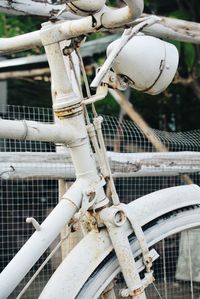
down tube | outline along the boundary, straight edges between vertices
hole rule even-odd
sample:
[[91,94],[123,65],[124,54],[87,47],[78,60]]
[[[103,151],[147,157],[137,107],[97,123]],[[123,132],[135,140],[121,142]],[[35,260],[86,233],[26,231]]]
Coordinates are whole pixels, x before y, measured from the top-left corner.
[[34,233],[12,260],[7,266],[0,274],[0,299],[4,299],[8,297],[36,262],[57,236],[60,232],[64,226],[64,225],[68,223],[75,213],[77,208],[72,202],[66,199],[60,200],[60,202],[41,225],[39,230]]

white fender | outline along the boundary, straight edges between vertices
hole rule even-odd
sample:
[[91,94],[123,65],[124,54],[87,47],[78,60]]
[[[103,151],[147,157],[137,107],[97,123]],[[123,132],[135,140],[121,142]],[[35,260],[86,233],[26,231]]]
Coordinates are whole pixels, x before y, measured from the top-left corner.
[[[113,248],[107,232],[104,228],[99,232],[93,231],[86,235],[69,254],[55,272],[47,284],[39,298],[40,299],[64,299],[68,298],[72,299],[75,298],[81,288],[88,278],[105,257],[110,253]],[[185,186],[181,186],[169,188],[157,191],[140,198],[127,205],[125,205],[129,215],[133,215],[134,219],[137,218],[140,224],[143,225],[156,218],[171,211],[184,207],[197,204],[200,204],[200,188],[196,185],[189,185]],[[127,236],[132,232],[131,228],[127,220],[126,227]]]

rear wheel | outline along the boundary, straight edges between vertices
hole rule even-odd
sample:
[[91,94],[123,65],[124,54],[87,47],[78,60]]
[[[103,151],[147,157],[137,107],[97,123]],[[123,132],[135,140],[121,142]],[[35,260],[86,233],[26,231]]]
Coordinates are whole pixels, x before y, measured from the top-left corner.
[[[146,290],[147,299],[163,298],[168,299],[199,299],[200,295],[200,261],[197,257],[200,250],[200,233],[198,229],[200,226],[200,206],[193,206],[191,207],[174,211],[155,219],[143,227],[148,244],[150,248],[154,247],[161,257],[155,261],[153,267],[156,280],[154,284],[150,285]],[[122,298],[119,294],[119,290],[126,287],[120,272],[120,268],[114,250],[105,258],[88,279],[76,297],[78,299],[112,298],[102,295],[111,282],[114,282],[114,289],[116,298]],[[134,235],[131,235],[129,239],[133,253],[136,259],[140,259],[141,255],[138,243]],[[196,236],[194,241],[193,236]]]

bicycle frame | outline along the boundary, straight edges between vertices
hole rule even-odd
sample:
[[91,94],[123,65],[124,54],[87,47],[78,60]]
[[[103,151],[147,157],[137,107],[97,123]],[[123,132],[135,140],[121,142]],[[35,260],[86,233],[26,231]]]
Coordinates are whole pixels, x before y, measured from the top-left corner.
[[[74,131],[70,141],[67,142],[75,169],[76,177],[76,181],[63,197],[62,199],[52,212],[41,225],[8,265],[1,274],[0,289],[5,291],[1,292],[0,298],[6,298],[18,284],[60,232],[66,223],[67,225],[71,219],[81,206],[83,195],[87,196],[92,188],[101,181],[96,168],[95,160],[91,153],[91,150],[85,125],[81,102],[81,98],[74,94],[65,66],[62,53],[59,42],[86,33],[96,31],[98,27],[103,25],[107,27],[116,25],[115,19],[117,12],[119,22],[124,24],[140,15],[143,9],[143,0],[134,1],[127,0],[128,7],[119,10],[111,13],[103,13],[77,20],[55,24],[50,22],[44,25],[43,30],[13,38],[5,39],[0,39],[0,52],[13,51],[19,51],[36,46],[44,45],[50,67],[52,78],[52,92],[54,101],[53,106],[60,120],[60,124],[64,125],[67,131]],[[100,187],[96,199],[97,204],[102,201],[104,206],[107,202],[103,187]],[[17,276],[15,274],[15,269],[20,269]]]
[[[113,11],[106,11],[106,9],[92,16],[89,16],[79,20],[54,23],[50,22],[44,24],[41,30],[39,31],[8,39],[0,39],[0,53],[13,52],[31,48],[35,46],[44,46],[51,71],[52,81],[53,108],[56,115],[59,120],[58,124],[66,129],[66,145],[68,146],[74,166],[76,175],[76,181],[64,195],[52,212],[41,225],[38,224],[33,221],[36,231],[8,265],[0,275],[0,299],[6,298],[15,288],[56,237],[61,231],[64,226],[70,222],[76,212],[84,205],[86,210],[91,207],[94,203],[91,199],[95,193],[95,207],[102,208],[106,206],[108,201],[103,188],[101,178],[98,173],[94,156],[91,150],[88,134],[86,129],[80,95],[75,94],[68,76],[63,59],[63,55],[60,43],[61,41],[97,31],[101,28],[105,29],[119,27],[124,25],[137,18],[141,15],[143,8],[143,0],[126,0],[127,7]],[[184,195],[178,203],[172,195],[173,203],[168,201],[166,208],[162,203],[159,214],[179,207],[192,204],[192,197],[197,198],[197,196],[192,196],[191,192],[199,193],[199,189],[191,186],[182,188]],[[157,211],[151,211],[150,206],[153,206],[157,208],[158,204],[152,205],[152,201],[149,201],[147,211],[154,217]],[[127,214],[135,216],[138,211],[138,206],[132,210],[130,205],[130,212]],[[109,251],[112,247],[107,235],[103,237],[109,244]],[[100,255],[100,261],[105,253],[105,248],[102,247],[102,251]],[[65,274],[65,268],[58,273]],[[72,268],[70,268],[68,273],[73,273]],[[187,187],[188,192],[188,198],[185,193]],[[94,264],[89,270],[90,273],[94,267]],[[57,289],[61,283],[57,281]],[[194,204],[200,202],[194,199]],[[49,292],[51,293],[52,289],[50,285]],[[167,197],[170,194],[166,191]],[[97,243],[95,243],[94,248],[96,247]],[[16,268],[18,271],[16,276]]]

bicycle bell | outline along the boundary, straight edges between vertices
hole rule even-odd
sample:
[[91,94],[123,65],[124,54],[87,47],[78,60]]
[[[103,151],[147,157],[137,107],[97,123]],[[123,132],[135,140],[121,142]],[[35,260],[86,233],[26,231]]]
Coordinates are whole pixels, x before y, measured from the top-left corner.
[[[112,67],[115,73],[127,79],[130,86],[135,89],[149,94],[154,95],[158,94],[165,90],[172,81],[175,75],[178,66],[179,56],[177,49],[174,45],[154,37],[138,34],[131,39],[124,47],[114,61]],[[116,40],[109,45],[107,49],[107,57],[111,52],[113,48],[118,46],[119,40]]]

